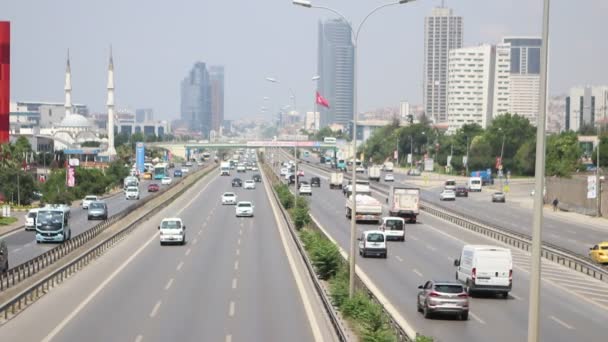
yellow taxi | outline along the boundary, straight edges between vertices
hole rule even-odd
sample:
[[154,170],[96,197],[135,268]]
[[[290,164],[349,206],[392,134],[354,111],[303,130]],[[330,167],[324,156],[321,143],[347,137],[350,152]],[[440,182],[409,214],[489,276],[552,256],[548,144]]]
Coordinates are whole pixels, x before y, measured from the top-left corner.
[[152,178],[152,174],[153,173],[145,172],[143,178],[147,180],[153,179]]
[[596,262],[603,264],[608,264],[608,242],[602,242],[589,249],[589,254],[590,258],[594,260]]

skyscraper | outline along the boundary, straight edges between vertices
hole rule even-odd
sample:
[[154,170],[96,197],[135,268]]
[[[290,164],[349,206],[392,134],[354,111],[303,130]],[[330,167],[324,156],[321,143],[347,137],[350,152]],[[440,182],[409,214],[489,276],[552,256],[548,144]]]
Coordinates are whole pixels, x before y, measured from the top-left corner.
[[510,113],[526,117],[532,124],[536,125],[539,105],[540,87],[540,51],[543,40],[539,37],[505,37],[502,42],[510,44],[511,48],[510,77]]
[[224,66],[210,66],[209,69],[210,89],[211,103],[211,129],[218,133],[224,119]]
[[346,127],[353,118],[353,89],[354,51],[351,36],[351,31],[348,23],[341,19],[330,19],[319,23],[318,56],[318,74],[320,78],[318,82],[318,89],[322,96],[329,101],[329,109],[319,105],[321,127],[333,124],[340,124]]
[[426,116],[433,119],[436,122],[447,122],[447,98],[448,64],[449,50],[461,48],[463,44],[463,18],[459,16],[454,16],[452,9],[442,7],[432,9],[431,16],[425,17],[424,58],[423,93],[423,99]]
[[181,83],[181,118],[183,122],[187,123],[189,130],[196,132],[200,132],[204,137],[209,137],[209,133],[211,129],[211,96],[209,76],[205,63],[197,61],[188,75]]

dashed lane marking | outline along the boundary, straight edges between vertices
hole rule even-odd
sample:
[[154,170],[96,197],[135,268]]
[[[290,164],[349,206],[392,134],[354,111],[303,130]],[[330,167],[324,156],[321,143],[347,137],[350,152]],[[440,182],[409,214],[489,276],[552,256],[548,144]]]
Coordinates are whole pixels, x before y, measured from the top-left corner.
[[508,294],[515,299],[518,300],[522,300],[522,298],[512,293]]
[[173,285],[174,279],[173,278],[169,279],[169,280],[165,287],[165,290],[167,290],[171,287],[172,283]]
[[229,311],[229,316],[232,317],[235,315],[235,305],[234,301],[232,301],[230,302]]
[[486,324],[484,320],[483,320],[478,316],[472,312],[469,312],[470,316],[475,320],[481,324]]
[[184,264],[183,260],[182,262],[181,262],[178,264],[176,269],[177,269],[178,272],[183,266]]
[[234,270],[238,270],[239,266],[239,261],[237,261],[239,260],[235,261],[234,268]]
[[403,262],[403,259],[399,256],[395,256],[395,257],[398,261]]
[[137,335],[136,339],[135,337],[135,342],[141,342],[143,340],[143,336],[140,334],[141,335]]
[[429,245],[426,245],[426,248],[432,251],[436,251],[436,248]]
[[232,342],[232,335],[228,334],[227,336],[226,334],[225,341],[226,342]]
[[236,251],[236,255],[239,256],[240,255],[240,251],[238,248]]
[[198,241],[198,240],[196,237],[192,242],[193,245],[197,243]]
[[237,287],[237,278],[233,278],[232,283],[232,289],[236,289]]
[[563,321],[552,315],[548,317],[549,318],[565,328],[569,330],[573,330],[574,328],[574,327],[568,324]]
[[161,301],[159,300],[155,305],[152,310],[150,314],[149,313],[150,318],[154,318],[158,312],[159,309],[161,305]]
[[413,273],[417,274],[419,277],[423,277],[423,274],[419,271],[417,269],[413,269]]
[[191,249],[190,248],[186,250],[185,254],[186,256],[190,254],[191,253]]

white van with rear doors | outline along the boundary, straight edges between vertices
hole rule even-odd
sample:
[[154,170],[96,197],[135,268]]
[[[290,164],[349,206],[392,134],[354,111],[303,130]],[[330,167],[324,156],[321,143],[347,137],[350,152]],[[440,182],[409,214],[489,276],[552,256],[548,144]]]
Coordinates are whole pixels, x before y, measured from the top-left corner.
[[503,295],[506,299],[512,288],[513,263],[510,249],[501,247],[485,245],[464,245],[460,258],[455,260],[453,265],[457,267],[456,275],[456,279],[465,285],[469,295],[479,292],[488,292]]
[[387,259],[387,251],[386,236],[383,231],[375,230],[371,230],[369,231],[364,231],[358,239],[359,241],[359,254],[365,258],[371,255],[375,255]]
[[379,229],[385,233],[387,240],[405,241],[405,220],[400,217],[382,217],[382,223]]
[[475,191],[481,192],[482,190],[482,183],[483,185],[482,178],[480,177],[470,177],[468,181],[468,187],[470,192]]

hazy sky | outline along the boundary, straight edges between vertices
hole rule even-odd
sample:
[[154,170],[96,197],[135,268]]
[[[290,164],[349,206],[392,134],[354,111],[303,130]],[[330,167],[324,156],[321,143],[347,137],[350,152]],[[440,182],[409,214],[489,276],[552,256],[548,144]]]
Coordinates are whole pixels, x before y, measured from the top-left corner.
[[[290,103],[287,87],[295,89],[298,109],[312,108],[314,85],[310,78],[316,74],[318,19],[331,17],[330,12],[293,6],[290,0],[103,0],[0,0],[0,20],[12,21],[12,100],[62,101],[66,50],[71,49],[73,79],[73,102],[87,104],[94,111],[104,111],[106,96],[108,46],[113,45],[116,73],[117,107],[131,109],[153,107],[157,117],[178,118],[180,98],[179,84],[195,61],[225,65],[225,118],[257,117],[266,97],[270,98],[268,106],[273,108]],[[441,0],[419,0],[414,3],[386,8],[367,21],[359,40],[359,107],[361,111],[384,106],[397,106],[401,99],[414,104],[421,103],[424,18]],[[573,85],[608,84],[608,55],[607,32],[608,0],[552,0],[549,80],[551,94],[565,93]],[[541,35],[542,0],[447,0],[446,5],[464,18],[465,46],[498,42],[504,35]],[[334,7],[357,25],[367,12],[385,1],[373,0],[312,0],[316,4]],[[282,84],[273,84],[263,80],[267,76],[278,78]]]

